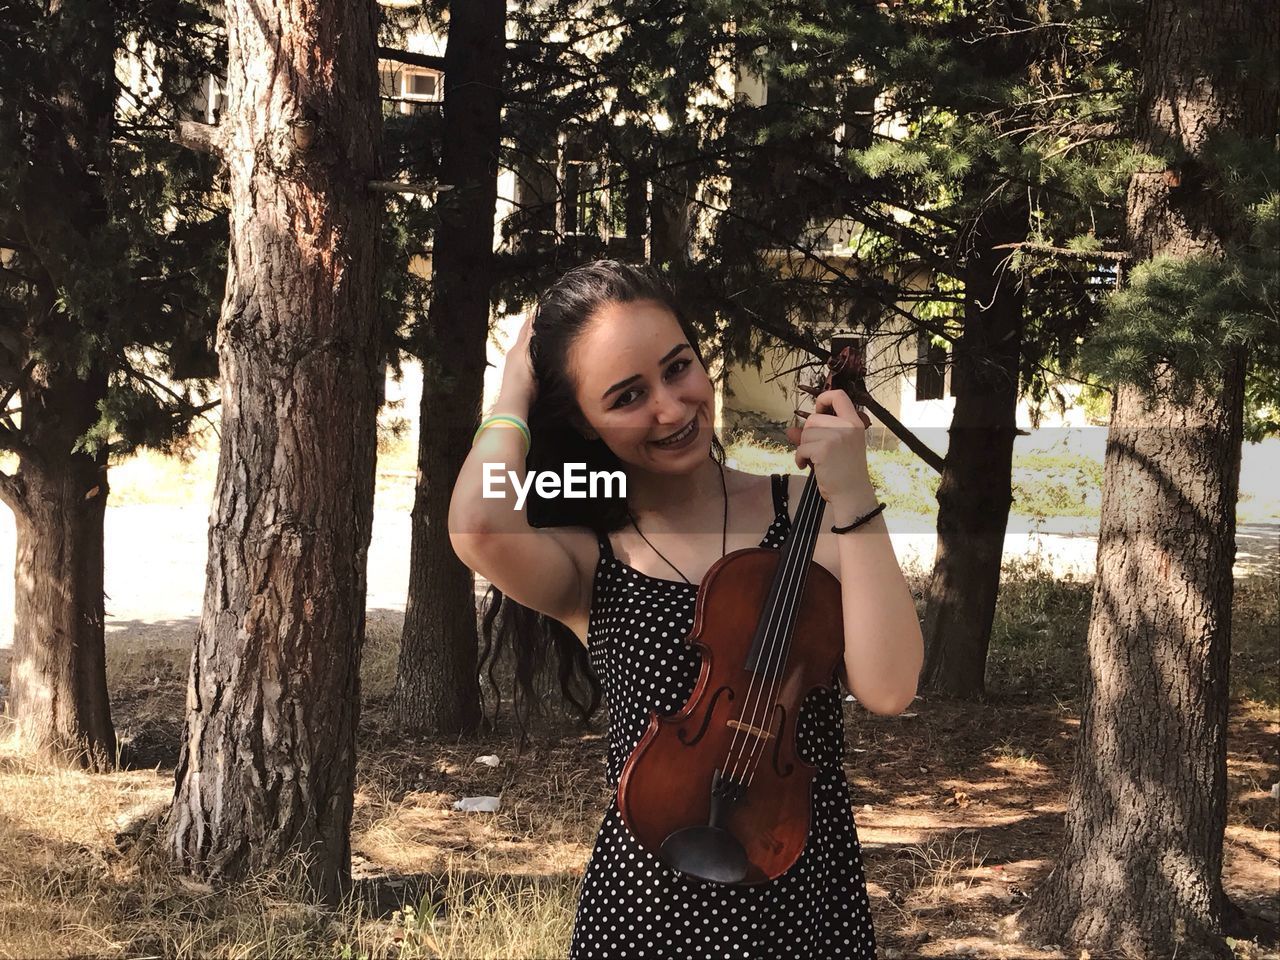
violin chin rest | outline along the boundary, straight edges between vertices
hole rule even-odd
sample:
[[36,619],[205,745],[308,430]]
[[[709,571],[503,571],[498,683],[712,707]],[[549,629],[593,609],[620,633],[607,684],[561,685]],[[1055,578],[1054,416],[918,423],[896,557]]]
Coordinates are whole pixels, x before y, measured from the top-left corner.
[[676,831],[669,835],[660,847],[660,857],[671,867],[690,876],[713,882],[732,884],[741,882],[747,876],[748,860],[744,847],[732,834],[722,828],[711,826],[691,826]]

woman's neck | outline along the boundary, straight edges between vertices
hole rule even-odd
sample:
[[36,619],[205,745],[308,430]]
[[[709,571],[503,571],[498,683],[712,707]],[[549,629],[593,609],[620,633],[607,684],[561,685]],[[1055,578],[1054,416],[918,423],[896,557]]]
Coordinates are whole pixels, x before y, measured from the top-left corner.
[[685,524],[714,512],[719,519],[726,496],[719,464],[709,457],[690,473],[682,474],[653,473],[636,468],[627,469],[627,498],[630,511],[641,523],[646,518],[656,518],[668,525]]

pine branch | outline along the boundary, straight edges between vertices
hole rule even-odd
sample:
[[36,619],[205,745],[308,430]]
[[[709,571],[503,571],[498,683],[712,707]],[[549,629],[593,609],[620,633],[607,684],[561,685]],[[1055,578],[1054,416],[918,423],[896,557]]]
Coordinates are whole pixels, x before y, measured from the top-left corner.
[[195,121],[184,120],[178,122],[172,130],[171,139],[176,143],[194,151],[222,157],[225,149],[224,142],[225,135],[220,126],[206,124]]
[[1047,256],[1052,256],[1083,261],[1096,261],[1122,263],[1131,260],[1131,254],[1120,251],[1082,251],[1029,241],[1018,242],[996,245],[991,248],[997,250],[1007,249],[1022,250]]
[[27,459],[38,461],[42,459],[37,451],[26,442],[16,430],[0,425],[0,449],[19,455]]
[[[753,326],[784,344],[808,353],[825,363],[829,355],[829,351],[824,350],[818,342],[796,330],[774,324],[740,302],[721,297],[722,304],[731,311],[749,314]],[[940,474],[944,464],[943,459],[868,393],[863,393],[854,399],[865,407],[881,421],[887,429],[902,441],[909,449]]]
[[441,71],[445,69],[445,57],[410,52],[384,46],[379,46],[377,51],[378,58]]
[[453,185],[434,182],[425,183],[393,181],[373,180],[368,182],[368,187],[372,192],[387,193],[425,195],[432,195],[453,189]]
[[8,404],[17,393],[21,390],[30,374],[37,364],[37,360],[33,358],[28,361],[0,400],[0,416],[8,417]]
[[23,506],[25,499],[24,490],[25,486],[18,475],[10,474],[0,471],[0,499],[15,512]]

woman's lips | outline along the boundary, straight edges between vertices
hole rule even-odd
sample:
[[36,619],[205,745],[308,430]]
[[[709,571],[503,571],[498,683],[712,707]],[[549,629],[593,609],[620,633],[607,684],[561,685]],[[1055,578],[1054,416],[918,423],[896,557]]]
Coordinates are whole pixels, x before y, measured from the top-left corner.
[[687,430],[688,434],[682,440],[672,443],[666,443],[658,441],[651,442],[659,448],[665,450],[680,450],[685,448],[694,442],[697,438],[699,431],[698,417],[695,415],[691,421],[673,435],[678,435]]

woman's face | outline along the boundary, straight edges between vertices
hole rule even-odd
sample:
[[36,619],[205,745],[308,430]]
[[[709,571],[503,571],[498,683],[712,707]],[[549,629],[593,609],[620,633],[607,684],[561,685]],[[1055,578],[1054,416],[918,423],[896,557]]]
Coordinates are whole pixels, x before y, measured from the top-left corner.
[[599,436],[623,463],[656,473],[687,473],[709,456],[713,435],[714,387],[672,312],[658,301],[642,300],[607,305],[594,316],[569,349],[569,367],[579,408],[585,418],[588,437]]

